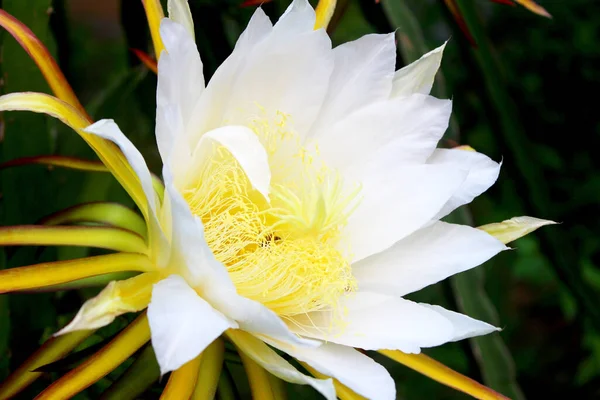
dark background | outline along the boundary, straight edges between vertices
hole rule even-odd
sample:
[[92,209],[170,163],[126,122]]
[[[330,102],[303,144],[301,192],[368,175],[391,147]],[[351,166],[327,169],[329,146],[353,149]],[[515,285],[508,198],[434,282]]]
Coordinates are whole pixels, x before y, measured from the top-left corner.
[[[483,266],[421,292],[411,298],[442,304],[505,328],[502,332],[472,341],[450,344],[426,352],[435,358],[513,398],[600,398],[600,219],[600,162],[596,156],[600,143],[600,125],[596,93],[600,93],[600,2],[593,0],[539,0],[554,18],[542,18],[519,6],[511,7],[486,0],[455,0],[476,44],[471,44],[442,0],[341,0],[330,28],[334,44],[356,39],[366,33],[398,31],[399,67],[450,39],[434,94],[454,100],[454,122],[442,145],[468,144],[504,164],[496,185],[453,219],[478,225],[524,215],[560,221],[512,244],[517,250],[501,254]],[[153,134],[156,79],[128,49],[136,48],[151,52],[147,24],[140,0],[2,0],[1,7],[27,24],[49,47],[93,119],[114,118],[144,154],[153,171],[161,171]],[[82,202],[109,199],[133,205],[110,176],[31,166],[1,171],[0,221],[2,225],[33,224],[45,215]],[[81,303],[99,289],[90,288],[78,291],[0,296],[0,380],[17,367],[35,348],[72,317]],[[10,113],[0,116],[0,161],[28,155],[57,154],[93,158],[80,137],[50,118],[29,113]],[[227,56],[254,8],[240,8],[240,0],[190,0],[207,78]],[[31,90],[50,92],[36,66],[9,34],[0,34],[2,93]],[[397,381],[399,398],[464,399],[461,394],[381,358]],[[2,261],[5,267],[84,256],[91,250],[67,248],[23,248],[6,250]],[[55,366],[21,398],[30,398],[80,358]],[[247,396],[247,382],[234,358],[226,363],[241,398]],[[125,365],[79,396],[94,399],[124,372]],[[83,347],[102,341],[122,328],[128,320],[124,317],[92,337]],[[275,21],[289,2],[277,1],[262,6]],[[290,397],[317,396],[309,388],[289,387]],[[147,391],[143,398],[156,398],[165,379]]]

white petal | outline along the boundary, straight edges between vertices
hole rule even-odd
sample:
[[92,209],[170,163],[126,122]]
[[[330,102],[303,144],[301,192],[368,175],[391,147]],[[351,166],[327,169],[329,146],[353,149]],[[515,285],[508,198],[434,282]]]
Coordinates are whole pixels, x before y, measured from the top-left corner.
[[333,50],[334,58],[334,66],[328,92],[317,123],[317,127],[313,127],[313,131],[327,128],[350,113],[370,103],[387,99],[391,90],[396,58],[396,50],[394,33],[384,35],[374,34],[364,36],[357,40],[340,45]]
[[165,197],[169,196],[172,213],[172,249],[171,265],[175,268],[179,268],[178,273],[184,277],[212,306],[228,317],[236,321],[241,329],[270,336],[277,339],[303,346],[318,346],[317,342],[303,339],[292,333],[279,317],[273,312],[258,302],[243,297],[237,294],[235,287],[228,274],[225,266],[216,260],[204,237],[204,229],[200,220],[191,213],[188,205],[173,185],[172,178],[166,165],[163,171],[165,182]]
[[126,136],[123,134],[117,124],[111,119],[103,119],[87,127],[84,131],[98,136],[111,141],[117,145],[121,150],[134,171],[138,177],[151,209],[156,212],[157,197],[153,188],[151,175],[149,170],[142,155]]
[[330,39],[323,30],[313,31],[291,36],[276,33],[275,28],[269,35],[255,44],[247,51],[243,49],[250,46],[237,46],[232,55],[219,69],[209,83],[205,92],[195,108],[195,114],[189,128],[191,136],[198,137],[207,131],[223,125],[259,125],[268,123],[274,130],[282,115],[288,116],[284,129],[288,132],[306,133],[315,120],[325,97],[333,64]]
[[451,340],[453,327],[449,320],[436,312],[413,302],[398,297],[366,292],[355,292],[344,298],[341,305],[342,321],[337,316],[337,323],[331,312],[326,311],[312,312],[306,315],[294,317],[292,324],[296,324],[294,329],[298,334],[344,345],[369,350],[389,349],[400,350],[406,353],[419,353],[421,347],[429,347],[436,346]]
[[182,25],[189,33],[192,40],[195,40],[194,25],[189,5],[187,0],[168,0],[167,4],[168,14],[170,19]]
[[421,289],[453,275],[477,266],[486,261],[507,247],[490,235],[472,227],[447,223],[438,221],[431,225],[421,229],[398,242],[385,251],[366,258],[352,265],[352,272],[357,281],[359,290],[403,296]]
[[213,308],[188,286],[184,279],[177,275],[172,275],[154,285],[151,302],[148,307],[148,316],[151,332],[152,343],[162,375],[166,373],[177,369],[194,358],[227,329],[238,327],[235,323],[224,316]]
[[187,149],[185,138],[180,138],[192,114],[193,108],[204,90],[203,66],[195,43],[193,39],[183,26],[166,18],[161,21],[160,32],[166,51],[161,56],[158,63],[157,112],[157,125],[156,132],[158,145],[163,161],[168,161],[176,141],[180,142],[173,160],[177,161]]
[[534,231],[543,226],[555,224],[558,222],[525,216],[515,217],[508,220],[503,221],[499,223],[493,223],[477,227],[482,230],[493,236],[497,239],[506,244],[518,239]]
[[194,161],[190,169],[189,177],[194,178],[193,171],[200,171],[204,163],[211,162],[211,157],[214,151],[214,146],[215,142],[228,150],[237,161],[245,173],[253,187],[268,199],[269,190],[271,178],[268,155],[265,149],[254,132],[249,128],[242,126],[225,126],[208,132],[202,137],[192,155]]
[[317,137],[322,159],[332,168],[337,168],[345,175],[351,170],[361,170],[367,164],[380,159],[382,154],[386,154],[399,164],[424,163],[433,152],[438,142],[447,128],[451,112],[451,100],[440,100],[430,96],[419,94],[415,94],[409,97],[392,99],[372,104],[362,108],[332,126]]
[[114,142],[124,154],[131,167],[139,179],[150,208],[149,221],[148,221],[150,257],[155,260],[158,266],[163,266],[170,254],[170,249],[158,216],[159,201],[156,193],[153,187],[151,175],[149,170],[142,155],[126,136],[122,132],[114,121],[110,119],[103,119],[87,127],[84,131]]
[[501,329],[484,322],[477,320],[465,315],[445,309],[439,306],[420,303],[420,305],[435,311],[449,320],[452,324],[453,330],[450,341],[457,341],[477,336],[485,335],[496,331],[500,331]]
[[397,71],[393,79],[393,85],[391,97],[401,97],[408,96],[415,93],[429,94],[431,90],[437,72],[440,66],[444,49],[447,43],[446,41],[443,45],[424,55],[418,60]]
[[396,390],[394,381],[386,369],[369,357],[350,347],[329,343],[323,345],[315,349],[299,348],[279,342],[266,340],[269,344],[290,355],[300,361],[305,362],[323,374],[334,378],[360,395],[372,399],[396,399]]
[[457,149],[436,149],[427,162],[431,164],[442,165],[451,165],[468,171],[467,177],[460,188],[444,206],[436,218],[441,218],[460,206],[470,203],[473,199],[484,192],[497,180],[500,170],[501,164],[497,163],[482,153]]
[[326,398],[332,400],[336,400],[336,393],[331,379],[322,380],[313,378],[305,375],[300,372],[263,342],[252,335],[242,331],[236,330],[228,332],[228,336],[238,349],[269,372],[283,380],[292,383],[311,386],[321,393]]
[[307,0],[293,0],[286,10],[282,15],[274,27],[274,32],[278,35],[292,36],[312,31],[315,25],[316,15],[314,10]]
[[348,239],[350,248],[355,262],[389,248],[395,243],[429,223],[465,179],[465,172],[445,166],[429,165],[404,166],[396,164],[394,159],[386,160],[382,158],[380,163],[365,171],[359,180],[362,184],[362,201],[350,217],[343,233]]

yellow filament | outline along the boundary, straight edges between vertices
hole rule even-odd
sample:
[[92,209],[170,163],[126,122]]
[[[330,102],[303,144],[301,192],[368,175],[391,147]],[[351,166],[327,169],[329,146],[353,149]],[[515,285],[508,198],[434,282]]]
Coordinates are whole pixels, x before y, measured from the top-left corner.
[[335,309],[341,295],[354,290],[356,285],[349,266],[348,257],[340,252],[340,231],[353,207],[358,190],[347,193],[338,175],[324,167],[317,167],[313,154],[301,147],[293,133],[285,129],[289,116],[279,112],[273,124],[264,119],[255,121],[251,126],[267,150],[274,175],[272,181],[269,200],[264,199],[251,185],[244,172],[231,154],[223,147],[215,145],[211,159],[198,171],[193,184],[182,191],[193,212],[203,220],[207,242],[217,259],[225,265],[240,295],[259,301],[283,317],[324,309]]

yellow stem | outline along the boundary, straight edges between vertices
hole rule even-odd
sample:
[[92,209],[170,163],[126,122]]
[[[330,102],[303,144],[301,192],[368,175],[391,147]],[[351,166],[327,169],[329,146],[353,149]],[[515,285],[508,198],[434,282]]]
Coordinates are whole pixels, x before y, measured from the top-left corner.
[[164,49],[164,45],[160,36],[160,24],[161,20],[165,17],[160,0],[142,0],[143,5],[146,13],[150,30],[155,52],[156,59],[159,60],[161,53]]
[[115,272],[134,271],[148,272],[153,270],[154,266],[145,255],[130,253],[118,253],[71,260],[43,263],[22,267],[0,270],[0,293],[37,288],[59,284],[93,276]]
[[54,245],[59,246],[75,246],[94,247],[117,251],[147,254],[147,246],[142,237],[130,231],[118,228],[110,227],[82,226],[54,226],[32,225],[24,225],[20,226],[0,227],[0,246],[31,245],[50,246]]
[[380,353],[424,375],[445,385],[463,392],[475,398],[485,400],[492,400],[507,399],[506,397],[483,385],[451,369],[437,361],[423,354],[408,354],[395,350],[379,350]]
[[0,400],[6,400],[12,398],[41,376],[43,372],[32,372],[36,369],[42,366],[56,361],[62,358],[80,344],[94,332],[94,330],[83,330],[64,335],[50,338],[33,354],[22,364],[4,381],[0,387]]
[[86,360],[86,361],[56,381],[39,395],[36,398],[36,400],[57,400],[68,399],[93,384],[113,370],[134,353],[143,345],[150,340],[150,331],[147,318],[145,311],[116,337],[99,351]]
[[212,400],[215,396],[219,380],[223,365],[224,357],[224,341],[220,338],[218,338],[206,348],[202,354],[201,360],[200,371],[192,397],[193,400]]
[[195,358],[182,366],[174,372],[172,372],[168,382],[160,398],[162,400],[188,400],[192,395],[198,378],[200,365],[202,360],[202,353]]

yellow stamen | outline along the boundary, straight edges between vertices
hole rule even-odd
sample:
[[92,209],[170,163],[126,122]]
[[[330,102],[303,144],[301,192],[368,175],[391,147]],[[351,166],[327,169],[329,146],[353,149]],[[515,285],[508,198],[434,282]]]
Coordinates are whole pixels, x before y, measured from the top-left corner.
[[224,346],[224,342],[221,338],[217,338],[202,353],[200,369],[194,392],[191,398],[193,400],[212,400],[215,396],[223,365],[225,348]]
[[166,386],[160,398],[162,400],[172,400],[189,399],[193,393],[196,383],[202,358],[202,353],[195,358],[188,362],[172,373]]
[[147,342],[150,340],[150,331],[146,314],[143,313],[115,338],[95,354],[90,357],[80,365],[56,381],[39,395],[35,400],[57,400],[68,399],[96,382],[118,366],[128,358]]
[[422,374],[447,386],[449,386],[481,400],[507,400],[508,398],[481,384],[449,368],[424,354],[406,354],[402,352],[393,350],[379,350],[380,353]]
[[34,245],[49,246],[53,245],[62,246],[81,246],[102,248],[110,250],[145,254],[147,251],[147,246],[142,237],[130,231],[118,228],[106,227],[78,226],[53,226],[25,225],[23,226],[13,226],[0,228],[0,246],[29,245]]
[[57,337],[53,337],[48,340],[32,355],[23,363],[4,381],[0,387],[0,400],[6,400],[12,398],[28,386],[40,376],[43,372],[32,372],[36,369],[42,366],[59,360],[80,344],[94,332],[94,330],[88,330],[84,331],[80,331]]
[[356,203],[358,189],[347,193],[339,176],[317,162],[317,155],[299,145],[297,135],[285,128],[290,116],[278,112],[274,123],[264,119],[257,119],[251,125],[267,151],[273,173],[269,201],[253,189],[243,170],[232,155],[223,147],[215,145],[212,156],[199,171],[195,171],[195,181],[182,191],[193,213],[201,218],[204,225],[206,240],[216,258],[226,266],[239,294],[260,302],[284,318],[321,309],[336,309],[340,296],[355,289],[356,283],[352,276],[347,254],[340,251],[340,231]]
[[0,293],[4,293],[19,290],[24,290],[59,284],[93,276],[115,272],[134,271],[148,272],[153,270],[154,266],[146,256],[140,254],[126,253],[119,253],[71,260],[43,263],[22,267],[0,270]]

